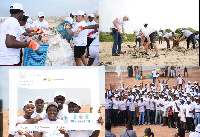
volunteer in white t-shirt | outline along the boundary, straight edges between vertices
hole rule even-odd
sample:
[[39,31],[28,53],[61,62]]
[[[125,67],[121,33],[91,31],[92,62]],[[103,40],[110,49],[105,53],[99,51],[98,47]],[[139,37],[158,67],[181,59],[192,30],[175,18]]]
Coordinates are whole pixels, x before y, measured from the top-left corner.
[[182,77],[182,75],[181,77],[179,73],[178,75],[177,82],[177,87],[178,85],[180,89],[182,89],[183,81],[184,81]]
[[173,40],[175,37],[176,39],[175,35],[175,31],[171,31],[173,32],[170,32],[166,34],[163,36],[165,40],[167,43],[167,49],[171,48],[170,47],[170,44],[169,39]]
[[[47,124],[63,124],[65,123],[61,120],[57,118],[59,110],[58,108],[58,104],[54,102],[51,102],[47,104],[47,110],[46,108],[47,118],[43,119],[43,120],[38,122],[38,125]],[[49,137],[53,136],[64,137],[69,137],[68,133],[66,131],[65,134],[61,134],[63,133],[59,132],[63,130],[61,129],[57,131],[55,130],[44,131],[42,130],[36,130],[34,134],[35,137]]]
[[87,38],[88,30],[83,30],[79,33],[76,34],[77,29],[81,26],[83,27],[87,26],[87,24],[84,20],[84,12],[80,10],[78,10],[76,14],[76,18],[75,16],[77,22],[75,26],[70,30],[70,28],[68,27],[66,27],[68,34],[71,35],[74,33],[75,33],[73,40],[74,44],[74,54],[76,65],[77,66],[81,66],[81,59],[83,63],[86,67],[87,65],[87,61],[84,54],[85,54],[85,50],[87,43]]
[[144,100],[146,108],[145,113],[145,124],[149,123],[147,124],[150,125],[150,114],[149,116],[150,112],[150,105],[151,101],[150,103],[150,98],[147,97],[147,92],[145,92],[144,95]]
[[190,137],[199,137],[200,135],[200,125],[199,123],[195,129],[195,132],[191,132],[189,136]]
[[185,129],[186,129],[186,107],[184,103],[185,102],[184,99],[180,99],[182,100],[179,102],[181,102],[180,107],[180,112],[181,116],[180,120],[181,126],[182,127]]
[[[195,121],[194,119],[195,128],[199,123],[200,125],[200,99],[197,99],[195,105]],[[197,98],[198,98],[198,97],[197,96]],[[197,121],[198,121],[198,122],[197,123]]]
[[[24,116],[21,116],[17,118],[17,122],[20,123],[21,123],[27,120],[28,119],[30,119],[32,114],[33,114],[35,106],[34,105],[33,101],[29,100],[27,101],[25,101],[23,111],[25,113]],[[9,137],[26,137],[31,135],[31,137],[34,133],[34,131],[19,131],[15,132],[11,131],[8,131],[9,135]]]
[[155,84],[157,75],[157,70],[156,72],[155,68],[154,67],[152,73],[153,81],[154,85]]
[[155,123],[154,125],[157,125],[157,121],[159,115],[160,118],[158,126],[159,124],[160,126],[162,117],[161,112],[161,102],[158,96],[157,95],[157,99],[153,101],[157,104],[155,104],[156,108],[156,112]]
[[[122,40],[121,37],[121,32],[123,32],[123,35],[124,39],[128,40],[127,39],[127,38],[125,34],[124,25],[125,27],[125,21],[128,21],[129,20],[129,16],[125,15],[124,17],[118,17],[112,22],[113,24],[111,28],[112,28],[112,33],[114,41],[112,51],[112,56],[119,56],[119,54],[122,54],[121,49]],[[117,47],[118,45],[118,49]]]
[[159,36],[159,45],[161,43],[162,45],[162,30],[159,30],[158,34]]
[[194,125],[192,115],[194,114],[192,114],[194,109],[194,105],[192,105],[189,98],[187,99],[186,110],[186,130],[187,132],[192,131],[193,131],[193,123]]
[[31,25],[32,28],[39,28],[43,30],[47,30],[48,28],[48,22],[44,20],[44,13],[43,12],[39,12],[38,15],[38,20],[34,21]]
[[135,100],[135,95],[134,98],[128,97],[127,105],[129,108],[129,112],[130,120],[131,124],[133,119],[134,121],[134,125],[136,125],[136,114],[135,107],[137,106],[137,102]]
[[10,7],[10,11],[11,17],[10,17],[4,21],[1,25],[0,41],[0,66],[20,66],[20,48],[24,48],[26,47],[31,48],[34,50],[38,50],[40,47],[40,45],[35,42],[32,40],[31,40],[28,42],[20,42],[20,34],[23,34],[25,31],[21,29],[19,22],[22,19],[24,11],[23,10],[23,5],[19,3],[13,3]]
[[118,114],[120,110],[120,102],[118,100],[118,95],[115,95],[115,98],[112,98],[112,102],[113,106],[112,114],[114,119],[114,126],[119,126],[118,115]]
[[190,39],[193,45],[193,50],[195,50],[195,43],[194,39],[195,41],[195,36],[191,31],[187,30],[182,30],[181,28],[180,32],[181,30],[181,34],[179,38],[183,36],[184,36],[183,40],[184,38],[187,39],[187,50],[189,47],[190,41]]
[[157,33],[155,29],[152,29],[148,30],[145,28],[144,28],[140,30],[138,35],[141,36],[141,43],[142,47],[145,41],[146,41],[148,42],[144,45],[145,46],[141,48],[146,50],[146,53],[144,54],[149,55],[148,52],[148,45],[152,44],[155,49],[156,53],[154,57],[158,57],[159,56],[158,51],[158,50],[155,40],[156,42],[156,37]]
[[109,121],[109,109],[112,105],[112,103],[111,99],[112,95],[110,94],[107,95],[107,91],[105,94],[105,123],[108,123]]
[[185,85],[185,91],[186,93],[190,92],[191,86],[191,82],[189,80],[187,85]]
[[138,102],[139,112],[140,113],[139,116],[139,126],[141,122],[141,117],[142,119],[142,123],[144,126],[144,118],[146,106],[144,100],[143,102],[143,97],[139,98],[142,100]]
[[120,108],[120,113],[119,117],[120,119],[120,123],[119,123],[122,127],[122,125],[125,126],[125,121],[126,107],[126,103],[128,100],[127,101],[123,99],[125,98],[122,96],[121,95]]
[[32,20],[30,16],[29,16],[26,23],[26,28],[30,28],[32,23]]
[[155,121],[155,104],[152,92],[150,95],[150,121],[152,125]]
[[40,96],[37,96],[35,99],[35,103],[36,111],[34,111],[34,112],[31,116],[31,118],[33,118],[39,115],[43,112],[44,104],[44,98]]

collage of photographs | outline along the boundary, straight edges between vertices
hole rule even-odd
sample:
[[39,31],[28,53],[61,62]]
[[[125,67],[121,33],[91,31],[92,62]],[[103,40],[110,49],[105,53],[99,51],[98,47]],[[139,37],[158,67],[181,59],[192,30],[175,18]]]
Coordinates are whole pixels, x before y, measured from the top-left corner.
[[154,0],[72,0],[0,0],[0,137],[200,137],[200,78],[199,43],[199,0],[170,0],[166,1]]

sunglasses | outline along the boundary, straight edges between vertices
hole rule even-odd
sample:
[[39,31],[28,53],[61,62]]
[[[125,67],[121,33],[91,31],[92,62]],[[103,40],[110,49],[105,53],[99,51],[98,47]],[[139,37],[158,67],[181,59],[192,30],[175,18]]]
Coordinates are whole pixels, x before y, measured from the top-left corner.
[[64,101],[66,99],[64,98],[55,98],[56,101]]

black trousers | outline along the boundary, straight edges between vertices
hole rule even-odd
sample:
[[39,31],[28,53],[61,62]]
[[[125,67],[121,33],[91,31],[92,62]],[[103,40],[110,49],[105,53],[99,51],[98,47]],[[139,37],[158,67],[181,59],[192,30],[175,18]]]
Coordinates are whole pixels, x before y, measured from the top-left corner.
[[187,38],[187,50],[189,47],[190,41],[190,39],[193,45],[193,49],[195,49],[195,41],[194,40],[195,36],[196,35],[192,34]]
[[193,126],[194,123],[192,117],[186,117],[186,130],[193,131],[194,131]]
[[155,109],[153,113],[153,110],[150,110],[150,122],[153,123],[155,122],[155,111],[156,111]]
[[178,123],[177,124],[177,127],[180,128],[180,118],[178,117],[178,113],[180,112],[175,112],[173,116],[174,116],[174,122]]
[[95,38],[91,38],[87,37],[87,45],[86,46],[88,55],[89,57],[89,47],[92,42],[94,39]]

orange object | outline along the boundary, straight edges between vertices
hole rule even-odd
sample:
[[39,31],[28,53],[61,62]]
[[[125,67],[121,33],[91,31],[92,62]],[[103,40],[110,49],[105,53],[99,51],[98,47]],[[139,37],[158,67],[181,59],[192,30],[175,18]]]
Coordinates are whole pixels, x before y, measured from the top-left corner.
[[121,31],[119,30],[121,29],[117,28],[118,31]]
[[46,30],[48,31],[50,29],[47,28]]
[[142,46],[141,50],[142,49],[144,50],[148,48],[146,46]]
[[34,50],[35,51],[39,50],[40,49],[40,45],[35,42],[32,40],[31,40],[29,45],[28,48],[30,48]]
[[70,26],[68,24],[64,27],[67,29],[70,29]]
[[35,28],[34,31],[34,32],[38,32],[40,29],[39,28]]
[[20,41],[23,40],[23,37],[20,37]]

